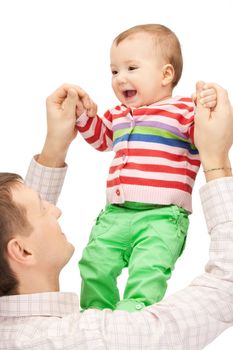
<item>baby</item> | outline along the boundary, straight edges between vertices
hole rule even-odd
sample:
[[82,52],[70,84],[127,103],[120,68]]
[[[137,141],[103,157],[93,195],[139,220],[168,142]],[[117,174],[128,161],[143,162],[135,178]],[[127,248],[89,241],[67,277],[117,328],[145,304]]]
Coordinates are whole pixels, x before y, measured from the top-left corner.
[[[79,263],[82,280],[81,301],[81,308],[106,308],[133,311],[138,310],[161,300],[165,293],[168,280],[177,260],[184,248],[189,221],[188,217],[192,210],[191,195],[194,183],[200,164],[198,152],[194,144],[194,103],[190,97],[172,97],[172,92],[181,77],[183,61],[180,44],[175,34],[165,26],[157,24],[147,24],[133,27],[120,34],[114,39],[111,50],[112,88],[121,104],[107,111],[102,118],[97,116],[89,117],[87,112],[78,113],[77,128],[86,141],[99,151],[114,150],[115,156],[110,167],[107,183],[107,204],[104,211],[100,213],[92,230],[88,244]],[[117,284],[117,278],[124,267],[128,267],[128,278],[123,300],[120,300]],[[203,101],[207,107],[215,107],[216,95],[214,89],[205,89]]]

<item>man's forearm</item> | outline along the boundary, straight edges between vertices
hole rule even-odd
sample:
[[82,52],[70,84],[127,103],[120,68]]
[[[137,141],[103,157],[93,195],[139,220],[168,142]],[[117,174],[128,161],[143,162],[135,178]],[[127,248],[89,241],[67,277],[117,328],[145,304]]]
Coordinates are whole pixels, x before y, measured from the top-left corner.
[[61,147],[60,143],[56,144],[56,142],[52,139],[47,138],[42,150],[42,152],[38,155],[37,162],[42,165],[47,167],[54,168],[61,168],[65,166],[65,160],[67,153],[68,149],[67,145],[66,147]]

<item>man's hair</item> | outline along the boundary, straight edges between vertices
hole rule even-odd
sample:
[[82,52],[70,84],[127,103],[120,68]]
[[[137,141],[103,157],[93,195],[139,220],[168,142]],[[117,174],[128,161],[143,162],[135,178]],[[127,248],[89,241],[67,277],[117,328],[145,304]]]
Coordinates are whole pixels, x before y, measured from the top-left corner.
[[145,24],[143,25],[138,25],[131,28],[121,33],[114,39],[114,43],[117,45],[125,39],[132,35],[144,32],[150,34],[154,38],[155,42],[155,47],[159,49],[159,51],[164,59],[167,63],[172,65],[175,71],[174,78],[172,84],[174,88],[180,79],[182,73],[183,65],[183,61],[181,47],[180,43],[175,33],[165,26],[158,24]]
[[12,193],[12,189],[18,184],[23,182],[21,177],[19,175],[11,173],[5,173],[1,172],[0,175],[0,296],[18,294],[18,281],[14,273],[10,267],[7,257],[7,245],[8,243],[15,233],[20,233],[24,234],[30,230],[31,226],[27,219],[26,213],[26,209],[13,201]]

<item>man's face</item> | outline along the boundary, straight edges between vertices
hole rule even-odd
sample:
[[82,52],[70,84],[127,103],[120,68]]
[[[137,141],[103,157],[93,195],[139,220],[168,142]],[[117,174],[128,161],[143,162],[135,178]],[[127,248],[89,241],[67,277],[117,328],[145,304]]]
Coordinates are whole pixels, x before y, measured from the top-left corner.
[[156,53],[155,43],[152,36],[147,33],[138,33],[128,37],[118,44],[118,45],[114,42],[111,48],[110,59],[111,57],[112,85],[113,89],[119,101],[128,107],[139,107],[152,104],[160,100],[162,84],[163,72],[162,73],[163,64],[162,60],[158,53]]
[[45,274],[58,274],[64,265],[68,262],[74,251],[74,247],[67,240],[64,234],[62,232],[58,220],[61,215],[60,209],[46,201],[40,199],[39,195],[34,191],[27,187],[23,184],[19,184],[12,190],[13,194],[13,200],[21,205],[26,209],[28,221],[32,227],[32,232],[24,236],[19,237],[24,240],[26,250],[32,254],[35,260],[35,269]]

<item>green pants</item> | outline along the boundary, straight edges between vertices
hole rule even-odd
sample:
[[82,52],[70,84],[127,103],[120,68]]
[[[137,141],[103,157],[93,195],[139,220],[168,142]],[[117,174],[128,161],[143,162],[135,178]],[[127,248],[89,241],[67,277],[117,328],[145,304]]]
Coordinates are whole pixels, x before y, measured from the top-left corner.
[[[93,308],[102,309],[106,308],[132,311],[139,310],[161,300],[165,293],[167,286],[167,281],[170,277],[176,261],[183,251],[189,222],[187,211],[175,205],[165,206],[128,202],[122,206],[110,204],[100,213],[92,230],[88,244],[84,250],[82,258],[79,263],[80,273],[82,278],[81,297],[81,305],[82,309]],[[128,278],[124,293],[124,298],[120,301],[119,292],[117,286],[117,278],[124,267],[128,267]]]

